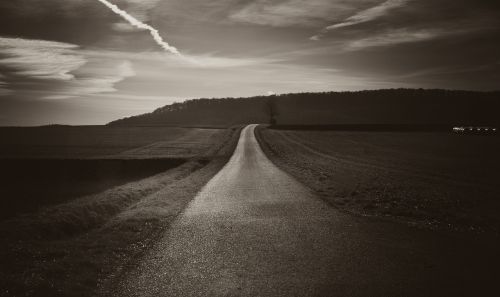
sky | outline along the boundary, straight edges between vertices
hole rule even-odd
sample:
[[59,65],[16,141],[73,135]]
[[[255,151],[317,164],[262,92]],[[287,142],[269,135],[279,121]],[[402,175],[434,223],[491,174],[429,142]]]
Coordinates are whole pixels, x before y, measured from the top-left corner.
[[118,118],[149,112],[164,105],[193,98],[240,97],[297,92],[313,92],[392,88],[435,88],[481,90],[500,90],[500,0],[187,0],[0,0],[0,125],[103,124]]

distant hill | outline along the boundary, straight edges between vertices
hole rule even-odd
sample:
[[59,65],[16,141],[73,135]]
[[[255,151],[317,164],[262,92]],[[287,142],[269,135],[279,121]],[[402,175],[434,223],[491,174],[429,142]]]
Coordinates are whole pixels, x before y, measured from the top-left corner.
[[201,99],[190,100],[165,106],[149,113],[113,121],[108,125],[133,126],[155,126],[159,125],[186,126],[228,126],[240,124],[273,122],[278,125],[496,125],[500,124],[500,92],[485,92],[417,89],[388,89],[370,91],[348,92],[301,93],[243,98]]

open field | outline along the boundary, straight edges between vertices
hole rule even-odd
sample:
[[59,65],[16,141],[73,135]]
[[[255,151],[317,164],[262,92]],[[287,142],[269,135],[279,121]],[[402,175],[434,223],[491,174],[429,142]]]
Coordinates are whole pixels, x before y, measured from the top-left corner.
[[[73,127],[47,127],[42,128],[2,128],[0,132],[6,141],[1,144],[2,162],[11,167],[2,174],[2,185],[12,196],[2,196],[3,203],[10,205],[9,218],[0,221],[0,235],[3,241],[0,251],[0,296],[92,296],[99,286],[112,282],[142,255],[198,191],[225,163],[234,150],[240,128],[220,129]],[[20,209],[13,210],[15,199],[20,204]],[[22,212],[14,217],[10,211]],[[35,206],[25,206],[31,200]],[[34,202],[38,199],[48,199],[44,201]]]
[[[93,158],[114,157],[118,156],[122,159],[130,150],[134,158],[179,158],[194,157],[218,141],[216,136],[225,129],[182,128],[178,127],[120,127],[98,126],[49,126],[45,127],[31,127],[23,128],[0,127],[0,158]],[[161,146],[161,153],[152,154],[151,146],[156,147]],[[145,154],[140,154],[141,150]]]
[[261,127],[258,131],[258,136],[265,152],[277,165],[314,190],[335,207],[357,214],[393,218],[421,226],[481,232],[485,231],[497,233],[500,229],[500,206],[498,180],[500,169],[500,138],[493,136],[463,136],[442,132],[362,132],[278,130]]

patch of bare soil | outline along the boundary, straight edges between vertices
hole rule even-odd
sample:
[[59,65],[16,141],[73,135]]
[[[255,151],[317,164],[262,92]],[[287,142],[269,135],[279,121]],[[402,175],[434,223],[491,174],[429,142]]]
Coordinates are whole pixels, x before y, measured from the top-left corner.
[[394,132],[289,131],[268,129],[262,126],[257,129],[257,135],[263,149],[271,160],[298,180],[312,189],[327,202],[339,209],[359,215],[389,218],[426,228],[498,234],[500,227],[500,206],[498,180],[500,169],[500,158],[498,154],[500,147],[499,137],[483,136],[460,136],[447,133]]

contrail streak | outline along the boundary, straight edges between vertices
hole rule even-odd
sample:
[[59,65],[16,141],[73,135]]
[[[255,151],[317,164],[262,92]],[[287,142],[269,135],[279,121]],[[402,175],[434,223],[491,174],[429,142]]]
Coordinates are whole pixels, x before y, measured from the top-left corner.
[[110,9],[115,13],[123,18],[133,26],[137,28],[142,29],[148,30],[153,38],[157,44],[161,46],[164,50],[176,55],[180,55],[180,52],[174,47],[165,42],[158,32],[158,30],[138,20],[114,4],[113,4],[106,0],[97,0],[106,6]]

